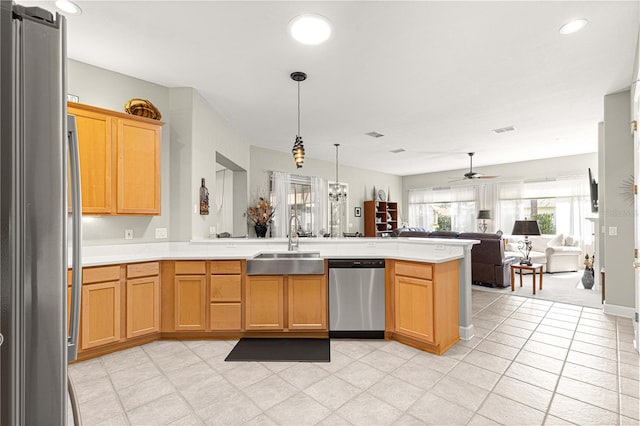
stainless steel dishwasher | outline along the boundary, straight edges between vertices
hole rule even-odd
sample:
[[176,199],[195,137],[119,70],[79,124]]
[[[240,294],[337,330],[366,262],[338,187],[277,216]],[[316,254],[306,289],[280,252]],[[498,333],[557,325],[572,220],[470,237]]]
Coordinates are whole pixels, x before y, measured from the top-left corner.
[[384,338],[385,322],[385,259],[328,259],[329,277],[329,337],[358,338]]

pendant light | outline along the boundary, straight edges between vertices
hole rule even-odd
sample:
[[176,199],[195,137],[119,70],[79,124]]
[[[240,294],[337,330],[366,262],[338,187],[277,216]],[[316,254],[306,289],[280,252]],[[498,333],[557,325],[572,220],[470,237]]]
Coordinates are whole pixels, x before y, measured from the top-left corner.
[[337,143],[333,145],[336,147],[336,176],[335,183],[329,185],[329,197],[330,201],[337,202],[345,201],[347,198],[347,193],[346,186],[344,187],[339,183],[338,170],[338,149],[340,145]]
[[294,145],[292,151],[295,163],[297,168],[301,168],[304,160],[304,156],[305,152],[302,138],[300,135],[300,82],[306,80],[307,76],[304,72],[297,71],[290,74],[291,79],[298,83],[298,93],[297,104],[298,108],[297,110],[298,116],[297,125],[298,123],[297,133]]

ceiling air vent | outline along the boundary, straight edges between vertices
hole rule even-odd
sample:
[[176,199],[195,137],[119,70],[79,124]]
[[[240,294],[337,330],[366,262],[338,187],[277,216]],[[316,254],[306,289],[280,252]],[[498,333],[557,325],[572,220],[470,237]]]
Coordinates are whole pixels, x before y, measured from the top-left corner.
[[370,131],[372,132],[364,133],[367,135],[372,137],[377,138],[384,136],[384,135],[374,131]]
[[398,148],[396,149],[390,150],[389,152],[396,154],[407,151],[403,148]]
[[515,131],[515,128],[512,124],[511,126],[503,127],[504,128],[493,129],[493,131],[497,134],[505,133],[508,132]]

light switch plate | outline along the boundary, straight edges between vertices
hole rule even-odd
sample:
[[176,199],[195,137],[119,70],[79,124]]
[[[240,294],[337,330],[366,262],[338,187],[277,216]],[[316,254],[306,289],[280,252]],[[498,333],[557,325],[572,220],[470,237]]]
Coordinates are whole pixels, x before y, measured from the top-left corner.
[[617,227],[613,226],[610,226],[609,229],[608,234],[609,232],[609,236],[617,236]]
[[155,238],[158,239],[166,239],[167,237],[167,228],[155,228]]
[[133,230],[131,229],[125,229],[125,240],[129,240],[133,239]]

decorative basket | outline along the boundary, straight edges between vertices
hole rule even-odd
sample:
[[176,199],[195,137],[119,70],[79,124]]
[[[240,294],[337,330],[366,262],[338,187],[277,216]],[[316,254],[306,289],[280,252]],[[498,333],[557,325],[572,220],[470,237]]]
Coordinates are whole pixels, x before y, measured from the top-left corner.
[[158,109],[148,100],[136,98],[131,98],[124,106],[125,112],[129,113],[128,114],[140,116],[157,120],[160,120],[162,116]]

